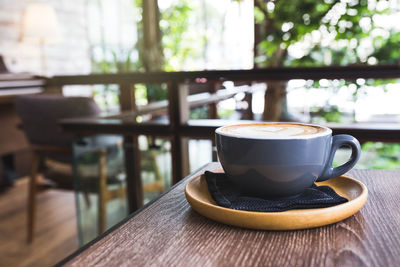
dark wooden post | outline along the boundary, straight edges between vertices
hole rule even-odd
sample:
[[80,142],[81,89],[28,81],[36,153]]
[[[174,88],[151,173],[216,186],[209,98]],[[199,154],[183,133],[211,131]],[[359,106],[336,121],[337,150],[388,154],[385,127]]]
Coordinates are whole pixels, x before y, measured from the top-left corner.
[[172,172],[172,181],[174,184],[180,180],[185,176],[190,173],[189,159],[188,146],[188,138],[182,138],[180,134],[180,126],[188,121],[190,109],[187,101],[188,91],[189,86],[185,83],[183,84],[179,84],[176,82],[169,82],[168,85],[169,111],[169,116],[170,124],[173,133],[171,137]]
[[[129,213],[133,212],[140,208],[143,204],[143,192],[141,176],[141,157],[139,148],[138,143],[138,135],[125,135],[124,138],[124,153],[126,173],[127,191],[127,196]],[[128,111],[137,109],[135,101],[135,86],[132,84],[121,84],[119,88],[120,90],[120,94],[119,98],[121,111]]]
[[214,135],[211,139],[212,145],[212,152],[211,150],[212,161],[214,162],[218,161],[218,159],[216,147],[216,141]]
[[[217,103],[215,102],[208,104],[208,115],[210,119],[216,119],[218,118],[217,107]],[[209,93],[213,94],[217,92],[221,87],[221,82],[213,82],[209,84]]]
[[[214,102],[208,105],[209,110],[208,111],[208,115],[210,119],[218,119],[217,105],[218,103],[216,102]],[[210,84],[210,87],[209,92],[212,93],[216,93],[221,87],[221,82],[217,81]],[[215,138],[213,138],[215,137],[211,138],[212,146],[212,150],[211,154],[212,158],[212,161],[217,161],[217,154],[215,150],[214,149],[216,145]]]
[[252,92],[247,92],[246,91],[244,100],[248,103],[248,107],[245,113],[244,119],[249,120],[254,120],[254,115],[252,111],[252,100],[253,96]]
[[138,145],[138,135],[130,135],[128,136],[124,136],[124,153],[126,173],[127,191],[127,196],[129,213],[131,213],[143,206],[143,191],[141,177],[141,158],[140,151]]
[[120,107],[121,111],[133,111],[137,110],[137,109],[135,101],[135,85],[133,84],[120,84],[119,87],[119,97]]

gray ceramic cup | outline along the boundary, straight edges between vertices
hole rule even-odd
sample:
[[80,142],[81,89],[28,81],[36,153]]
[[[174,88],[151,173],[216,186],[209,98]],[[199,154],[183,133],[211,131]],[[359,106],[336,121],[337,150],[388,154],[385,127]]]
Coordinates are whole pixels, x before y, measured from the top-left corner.
[[[332,136],[332,130],[321,126],[295,123],[299,125],[307,125],[324,129],[320,133],[305,137],[294,136],[287,139],[277,139],[261,137],[246,137],[224,131],[224,128],[230,126],[221,127],[216,130],[216,142],[219,159],[224,170],[230,180],[248,194],[269,199],[275,199],[292,197],[302,193],[307,188],[311,187],[315,181],[322,181],[339,176],[350,170],[358,161],[360,154],[360,144],[353,136],[343,134]],[[343,146],[349,146],[352,151],[350,159],[341,166],[333,167],[332,163],[336,150]],[[263,125],[272,123],[260,123]]]

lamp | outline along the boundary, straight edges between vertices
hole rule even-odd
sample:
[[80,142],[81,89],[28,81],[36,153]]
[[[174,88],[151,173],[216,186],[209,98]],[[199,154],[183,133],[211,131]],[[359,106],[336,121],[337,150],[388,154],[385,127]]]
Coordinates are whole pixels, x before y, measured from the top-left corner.
[[59,37],[58,21],[53,7],[46,3],[30,3],[26,8],[24,13],[22,25],[22,29],[21,40],[29,42],[34,42],[39,43],[40,48],[41,60],[42,74],[46,74],[46,61],[44,47],[45,49],[45,44],[51,43],[55,43],[58,41]]

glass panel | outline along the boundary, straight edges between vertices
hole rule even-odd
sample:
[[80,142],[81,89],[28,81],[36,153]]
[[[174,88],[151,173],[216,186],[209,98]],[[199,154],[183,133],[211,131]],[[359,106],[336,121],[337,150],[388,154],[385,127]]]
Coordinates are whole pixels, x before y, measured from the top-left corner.
[[126,197],[126,176],[124,166],[124,158],[122,146],[123,137],[118,136],[97,136],[81,138],[73,144],[74,167],[76,200],[78,224],[79,240],[81,245],[85,244],[125,217],[128,213]]
[[[123,137],[116,135],[101,135],[103,136],[86,137],[78,140],[73,144],[75,187],[79,239],[80,245],[85,244],[120,221],[128,215],[128,210],[126,194],[126,173],[124,152],[127,145],[123,143]],[[140,136],[138,140],[140,153],[141,167],[141,176],[143,187],[144,198],[143,202],[145,204],[157,197],[165,191],[171,186],[171,160],[170,143],[168,139],[148,136]],[[106,183],[102,183],[102,177],[105,177]]]
[[172,182],[171,175],[171,155],[170,148],[171,146],[169,140],[165,138],[146,136],[143,135],[139,137],[139,146],[141,153],[141,173],[143,186],[144,200],[144,204],[159,196],[170,187]]
[[193,140],[189,140],[189,153],[190,171],[192,172],[198,169],[204,165],[212,161],[212,142],[209,140],[197,140],[191,139]]

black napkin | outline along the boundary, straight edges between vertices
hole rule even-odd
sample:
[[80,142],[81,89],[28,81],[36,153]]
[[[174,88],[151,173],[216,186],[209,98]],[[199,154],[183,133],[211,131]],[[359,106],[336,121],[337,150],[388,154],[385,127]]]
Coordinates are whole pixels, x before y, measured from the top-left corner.
[[338,195],[330,186],[316,186],[315,184],[310,188],[306,189],[303,193],[293,198],[287,199],[271,200],[248,196],[244,194],[231,182],[230,182],[225,173],[213,173],[206,170],[205,176],[210,194],[219,206],[239,210],[266,212],[277,212],[295,209],[302,209],[321,208],[333,206],[347,202],[347,199]]

